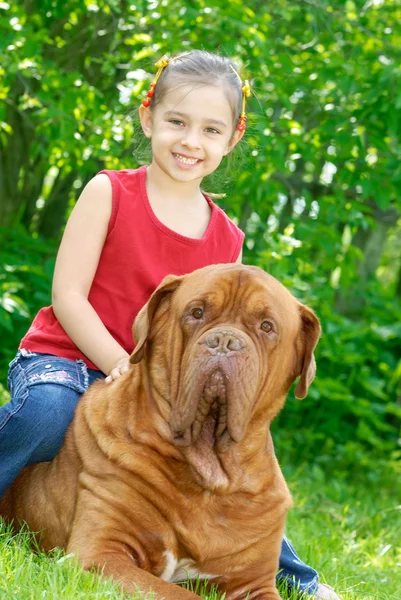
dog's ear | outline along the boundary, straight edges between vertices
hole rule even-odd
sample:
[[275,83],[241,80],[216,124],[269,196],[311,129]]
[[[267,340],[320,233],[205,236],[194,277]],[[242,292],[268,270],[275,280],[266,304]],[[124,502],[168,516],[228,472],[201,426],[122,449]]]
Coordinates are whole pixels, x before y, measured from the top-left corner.
[[309,386],[312,382],[315,376],[316,370],[316,364],[314,356],[314,350],[318,342],[321,332],[319,320],[311,309],[304,305],[300,304],[301,326],[302,353],[300,358],[298,374],[300,378],[295,388],[295,398],[302,399],[307,395]]
[[183,277],[168,275],[161,283],[153,293],[148,301],[139,312],[134,322],[133,329],[133,335],[136,346],[130,358],[130,362],[135,364],[141,361],[144,355],[147,340],[152,320],[155,313],[162,300],[169,294],[173,292],[178,288],[182,281]]

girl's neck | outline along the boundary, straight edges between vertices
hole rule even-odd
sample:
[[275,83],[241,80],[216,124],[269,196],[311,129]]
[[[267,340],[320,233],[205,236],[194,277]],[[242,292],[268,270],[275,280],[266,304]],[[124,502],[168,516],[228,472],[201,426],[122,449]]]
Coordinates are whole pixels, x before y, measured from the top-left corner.
[[180,201],[190,202],[194,200],[199,201],[203,196],[200,187],[201,180],[199,179],[188,182],[175,181],[156,164],[153,161],[147,169],[147,174],[146,178],[148,193],[149,195],[162,196],[167,199],[172,198],[179,202]]
[[154,215],[161,223],[174,232],[189,238],[201,239],[206,231],[210,221],[212,210],[202,193],[199,186],[201,180],[186,182],[175,181],[152,163],[148,168],[146,174],[146,187],[149,203]]

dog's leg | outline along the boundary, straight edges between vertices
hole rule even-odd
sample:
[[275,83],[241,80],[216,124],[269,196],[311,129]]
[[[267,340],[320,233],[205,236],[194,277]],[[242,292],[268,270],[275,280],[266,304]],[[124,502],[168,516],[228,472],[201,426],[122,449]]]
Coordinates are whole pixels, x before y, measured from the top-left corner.
[[256,574],[253,566],[245,571],[232,577],[225,577],[222,583],[218,582],[219,591],[226,593],[226,600],[282,600],[277,590],[275,582],[275,571]]
[[198,596],[189,591],[174,584],[166,582],[155,576],[137,567],[129,556],[117,552],[112,554],[110,553],[100,554],[92,559],[88,557],[83,564],[86,569],[94,567],[107,577],[111,577],[114,581],[119,582],[124,590],[132,594],[139,591],[145,596],[148,592],[153,592],[157,600],[200,600]]
[[67,553],[73,553],[86,570],[95,569],[105,576],[110,577],[115,581],[128,593],[133,594],[140,592],[145,596],[152,591],[155,595],[155,600],[200,600],[198,596],[189,591],[174,584],[164,581],[150,572],[139,567],[138,564],[149,564],[149,560],[144,554],[144,550],[140,544],[136,544],[134,536],[129,536],[126,531],[119,526],[118,519],[101,519],[98,511],[92,522],[93,511],[89,510],[89,514],[84,514],[81,519],[77,518],[74,523],[71,536],[67,548]]
[[[273,588],[255,589],[254,585],[252,585],[247,592],[243,593],[238,591],[229,592],[225,595],[226,600],[282,600],[281,597],[275,587]],[[224,592],[224,587],[217,586],[219,587],[219,591]]]
[[220,591],[226,591],[226,596],[225,595],[226,600],[282,600],[275,586],[273,587],[255,588],[255,584],[251,584],[246,593],[241,590],[237,590],[230,592],[224,590],[224,586],[218,586]]
[[92,556],[87,552],[84,561],[79,554],[79,560],[87,570],[94,568],[102,573],[103,576],[110,577],[116,582],[121,584],[122,588],[129,593],[133,594],[141,591],[145,598],[147,593],[152,592],[155,594],[155,600],[200,600],[198,596],[189,591],[174,584],[166,582],[148,572],[145,571],[136,566],[132,558],[122,552],[110,552],[103,552]]

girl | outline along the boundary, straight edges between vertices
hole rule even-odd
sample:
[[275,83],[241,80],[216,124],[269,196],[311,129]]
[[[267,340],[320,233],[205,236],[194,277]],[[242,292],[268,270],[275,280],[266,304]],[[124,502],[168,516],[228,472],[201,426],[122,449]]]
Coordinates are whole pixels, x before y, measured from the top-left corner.
[[[243,84],[232,63],[227,59],[202,51],[194,51],[157,62],[159,70],[139,111],[143,133],[151,140],[152,158],[150,166],[135,170],[103,171],[90,181],[79,198],[67,224],[57,257],[52,290],[53,306],[41,309],[21,342],[18,354],[10,365],[8,384],[12,400],[0,409],[0,498],[25,465],[53,459],[59,450],[79,397],[95,379],[106,377],[106,383],[116,379],[130,368],[129,356],[133,348],[131,329],[135,316],[165,275],[172,273],[180,275],[209,264],[241,261],[243,234],[200,188],[202,179],[213,172],[242,138],[245,128],[245,99],[250,87]],[[316,598],[339,598],[319,583],[316,572],[301,562],[288,542],[284,538],[279,577],[289,577],[291,584],[315,594]]]

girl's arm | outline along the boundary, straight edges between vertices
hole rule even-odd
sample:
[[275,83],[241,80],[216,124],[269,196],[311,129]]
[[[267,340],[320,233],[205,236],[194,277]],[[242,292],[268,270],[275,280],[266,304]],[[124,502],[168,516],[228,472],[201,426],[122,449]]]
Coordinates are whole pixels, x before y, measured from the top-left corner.
[[234,262],[241,264],[242,262],[242,247],[241,250],[236,261]]
[[92,179],[86,186],[76,204],[67,223],[57,256],[52,288],[53,310],[59,322],[76,345],[102,372],[109,376],[108,380],[115,379],[123,372],[129,369],[129,355],[114,339],[104,325],[95,310],[88,301],[88,296],[106,237],[112,206],[112,192],[111,183],[107,175],[101,174]]

